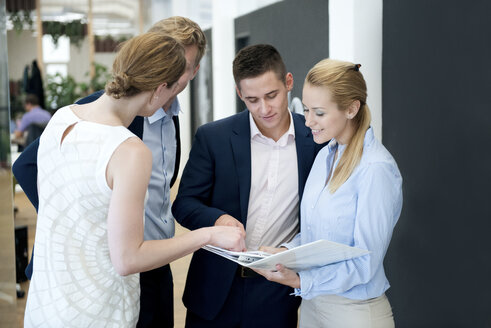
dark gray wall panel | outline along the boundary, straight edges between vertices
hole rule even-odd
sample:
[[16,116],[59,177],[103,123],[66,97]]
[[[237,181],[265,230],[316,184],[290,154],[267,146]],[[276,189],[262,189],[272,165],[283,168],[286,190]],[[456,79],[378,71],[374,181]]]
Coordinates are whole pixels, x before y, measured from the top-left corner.
[[269,43],[278,49],[284,60],[287,68],[294,76],[294,87],[292,91],[292,96],[301,98],[303,82],[308,71],[313,65],[322,59],[328,57],[329,37],[328,0],[285,0],[240,17],[235,20],[235,30],[236,40],[241,38],[248,37],[248,45],[263,43]]
[[396,1],[384,1],[383,48],[383,142],[396,159],[404,179],[404,207],[386,258],[386,271],[392,286],[388,293],[395,315],[397,327],[491,327],[491,237],[491,64],[491,2],[483,0],[475,1]]

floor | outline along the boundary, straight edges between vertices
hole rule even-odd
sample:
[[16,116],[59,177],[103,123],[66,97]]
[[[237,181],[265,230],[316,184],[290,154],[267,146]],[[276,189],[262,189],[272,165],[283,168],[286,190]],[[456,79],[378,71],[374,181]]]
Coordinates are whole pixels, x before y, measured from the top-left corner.
[[13,231],[14,231],[12,203],[12,178],[10,173],[10,169],[4,166],[5,163],[0,160],[0,327],[17,327],[15,282],[15,243]]
[[[174,280],[174,312],[175,328],[184,327],[185,317],[185,309],[181,299],[183,292],[187,271],[191,257],[191,254],[172,263],[171,264]],[[15,195],[15,204],[18,209],[15,219],[15,226],[28,226],[28,249],[32,251],[32,246],[34,241],[36,221],[36,214],[35,210],[23,192],[17,192]],[[25,291],[25,297],[17,299],[17,314],[19,326],[17,327],[23,327],[23,319],[29,285],[29,280],[20,284],[21,286],[21,290]],[[178,235],[186,232],[186,229],[180,226],[176,222],[176,235]],[[176,193],[173,189],[172,194]]]

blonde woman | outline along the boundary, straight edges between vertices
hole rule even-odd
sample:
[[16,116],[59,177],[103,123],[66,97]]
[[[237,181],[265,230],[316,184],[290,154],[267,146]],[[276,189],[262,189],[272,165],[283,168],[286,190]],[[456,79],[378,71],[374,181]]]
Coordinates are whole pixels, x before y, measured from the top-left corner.
[[[370,254],[354,259],[296,273],[279,264],[276,272],[260,271],[266,278],[295,288],[296,295],[302,297],[300,327],[333,327],[337,328],[372,327],[394,327],[394,321],[390,305],[384,293],[390,286],[384,272],[383,262],[392,234],[393,229],[400,215],[402,204],[402,179],[396,163],[390,153],[374,136],[373,130],[370,126],[370,112],[366,102],[367,94],[365,81],[360,70],[360,65],[329,59],[325,59],[314,66],[307,75],[303,91],[303,101],[306,124],[312,131],[314,141],[319,144],[330,141],[317,155],[305,187],[301,207],[301,232],[285,248],[290,248],[321,239],[325,239],[369,250]],[[262,248],[276,253],[285,249]]]
[[28,295],[25,317],[25,327],[135,327],[138,319],[140,286],[138,272],[154,269],[192,252],[207,243],[239,251],[244,248],[244,235],[238,227],[215,227],[200,229],[172,239],[144,241],[143,219],[145,198],[152,167],[152,154],[145,144],[126,128],[136,116],[151,116],[174,96],[179,88],[178,80],[185,71],[186,63],[184,48],[173,38],[155,33],[147,33],[127,41],[118,53],[113,65],[113,78],[106,86],[105,94],[90,104],[69,106],[59,109],[50,121],[40,139],[38,154],[38,172],[39,206],[35,245],[33,274]]

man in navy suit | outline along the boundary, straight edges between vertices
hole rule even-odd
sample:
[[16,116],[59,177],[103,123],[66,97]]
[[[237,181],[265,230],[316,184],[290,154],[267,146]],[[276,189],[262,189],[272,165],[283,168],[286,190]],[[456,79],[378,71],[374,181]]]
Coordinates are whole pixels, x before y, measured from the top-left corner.
[[[153,161],[152,172],[148,190],[148,198],[145,208],[145,240],[150,240],[170,238],[174,236],[174,221],[170,207],[170,190],[176,179],[179,170],[180,146],[178,114],[180,110],[178,99],[174,97],[151,117],[136,117],[129,127],[152,151]],[[173,281],[170,266],[167,265],[157,269],[141,273],[140,278],[141,293],[140,300],[140,314],[137,327],[173,327]],[[185,55],[187,64],[185,72],[178,82],[179,86],[175,96],[183,90],[191,79],[195,76],[199,68],[199,63],[205,51],[206,39],[201,29],[195,22],[183,17],[176,16],[162,20],[153,25],[149,31],[170,35],[182,43],[185,49]],[[22,187],[30,200],[37,209],[38,202],[37,187],[37,152],[39,144],[39,138],[33,144],[24,150],[13,166],[13,172]],[[98,98],[104,91],[99,91],[77,102],[81,104],[91,102]],[[26,271],[26,275],[30,278],[32,274],[32,260]]]
[[[256,250],[262,245],[274,245],[278,247],[292,238],[299,230],[299,204],[305,182],[319,147],[315,144],[302,116],[289,112],[287,96],[293,85],[293,76],[287,72],[280,54],[270,45],[254,45],[242,49],[236,56],[233,63],[233,71],[238,95],[249,109],[225,119],[203,125],[197,130],[189,158],[183,173],[177,197],[172,207],[173,215],[180,224],[192,230],[207,226],[226,225],[242,227],[246,232],[246,245],[249,250]],[[255,272],[205,250],[198,250],[192,257],[183,298],[184,304],[187,308],[186,327],[297,327],[297,310],[301,299],[290,295],[293,289],[266,280]]]

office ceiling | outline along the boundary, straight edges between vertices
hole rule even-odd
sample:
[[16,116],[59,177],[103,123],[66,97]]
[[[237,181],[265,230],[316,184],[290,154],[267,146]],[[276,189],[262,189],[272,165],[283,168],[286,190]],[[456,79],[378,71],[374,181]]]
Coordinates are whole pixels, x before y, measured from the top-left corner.
[[[137,28],[139,20],[139,0],[92,0],[93,26],[95,35],[134,34],[138,34]],[[87,19],[87,15],[89,10],[89,0],[41,0],[41,14],[44,20],[70,20],[79,18],[83,19]]]
[[[133,35],[138,33],[139,20],[140,15],[139,2],[144,7],[145,0],[91,0],[92,2],[93,26],[94,34],[99,35],[109,35],[128,34]],[[63,21],[65,22],[80,19],[87,22],[89,7],[89,0],[40,0],[42,21]],[[34,0],[15,0],[15,6],[20,6],[24,1],[27,8],[34,6]],[[32,11],[32,18],[36,21],[36,11]]]

